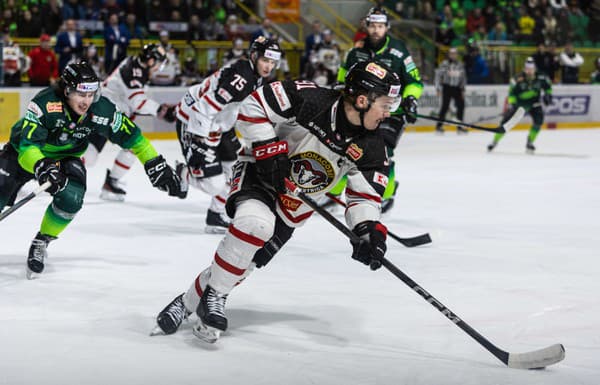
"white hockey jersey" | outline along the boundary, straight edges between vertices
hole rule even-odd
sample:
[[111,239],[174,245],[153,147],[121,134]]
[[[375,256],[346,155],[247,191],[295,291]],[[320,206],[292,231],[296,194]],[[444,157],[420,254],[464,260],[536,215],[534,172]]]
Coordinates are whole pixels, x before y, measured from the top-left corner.
[[111,101],[124,113],[132,119],[135,115],[148,115],[156,117],[160,104],[153,100],[147,95],[148,69],[140,64],[138,58],[134,56],[130,56],[121,62],[117,68],[111,73],[103,83],[102,95],[107,97]]
[[[379,220],[380,214],[381,197],[387,185],[389,166],[384,142],[378,130],[370,132],[361,127],[354,126],[346,119],[340,92],[318,87],[311,81],[288,81],[270,83],[253,92],[241,105],[235,128],[244,148],[239,160],[254,162],[252,155],[252,143],[277,138],[287,141],[291,168],[291,180],[306,193],[317,198],[329,191],[346,175],[348,179],[346,194],[347,203],[346,220],[350,229],[366,220]],[[280,194],[276,210],[287,225],[294,227],[301,225],[314,211],[293,195]],[[234,179],[232,193],[236,187]]]
[[177,118],[183,123],[186,131],[196,135],[208,138],[211,146],[216,146],[220,139],[220,134],[231,129],[236,119],[240,102],[254,90],[262,84],[263,79],[256,74],[250,61],[242,59],[222,68],[207,78],[201,83],[190,87],[177,107]]

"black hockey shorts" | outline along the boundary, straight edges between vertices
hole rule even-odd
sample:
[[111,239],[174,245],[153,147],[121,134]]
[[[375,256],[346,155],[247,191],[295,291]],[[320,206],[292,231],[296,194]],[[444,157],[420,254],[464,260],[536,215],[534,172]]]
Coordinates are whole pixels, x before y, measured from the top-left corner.
[[217,149],[218,158],[222,161],[233,161],[237,160],[238,155],[241,145],[235,134],[235,129],[232,129],[224,133],[221,138],[221,141]]
[[89,143],[93,145],[99,153],[102,151],[108,139],[105,137],[94,131],[88,137]]
[[11,144],[7,143],[1,151],[0,149],[0,211],[6,206],[12,206],[18,192],[22,186],[30,180],[34,178],[33,174],[29,173],[23,169],[21,167],[18,162],[18,154]]

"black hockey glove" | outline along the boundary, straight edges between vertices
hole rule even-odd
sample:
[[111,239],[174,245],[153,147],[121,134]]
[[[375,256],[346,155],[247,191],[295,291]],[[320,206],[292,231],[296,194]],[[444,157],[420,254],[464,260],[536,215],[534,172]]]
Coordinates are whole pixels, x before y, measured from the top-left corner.
[[37,181],[41,185],[48,181],[52,184],[46,191],[52,195],[64,190],[68,182],[68,177],[60,171],[56,161],[48,158],[44,158],[37,161],[34,166],[34,174]]
[[417,119],[417,112],[418,104],[416,98],[413,96],[408,96],[401,101],[401,106],[404,112],[404,118],[407,123],[415,123]]
[[186,143],[186,147],[184,155],[187,163],[189,167],[194,168],[201,168],[202,165],[213,163],[217,160],[216,148],[211,146],[207,145],[202,137],[196,135],[192,135],[193,137]]
[[549,105],[552,103],[552,94],[545,93],[542,100],[544,105],[548,106]]
[[262,141],[253,143],[253,154],[256,160],[256,169],[258,177],[266,184],[272,186],[277,192],[286,193],[285,178],[289,177],[291,164],[288,155],[288,147],[286,141],[281,141],[276,137],[270,140]]
[[185,196],[181,190],[181,183],[179,178],[170,166],[166,162],[162,155],[156,157],[147,161],[144,165],[145,170],[153,186],[160,190],[165,191],[171,196],[177,196],[183,199]]
[[383,258],[387,249],[386,245],[387,229],[384,225],[377,221],[365,221],[357,225],[353,230],[355,234],[361,237],[361,242],[357,244],[353,244],[353,251],[352,258],[361,262],[366,265],[370,266],[370,270],[376,270],[381,267]]
[[400,138],[405,130],[406,122],[399,116],[391,116],[383,121],[380,125],[379,128],[382,134],[386,146],[391,148],[395,148]]
[[165,103],[161,104],[156,115],[160,118],[170,123],[171,123],[175,122],[176,118],[175,110],[176,106],[177,105],[166,104],[168,103]]

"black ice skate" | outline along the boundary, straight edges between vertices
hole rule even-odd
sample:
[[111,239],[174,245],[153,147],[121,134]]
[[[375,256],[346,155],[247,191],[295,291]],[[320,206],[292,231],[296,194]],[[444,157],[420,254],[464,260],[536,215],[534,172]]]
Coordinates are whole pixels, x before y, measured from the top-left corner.
[[457,126],[457,134],[459,135],[468,134],[468,130],[460,126]]
[[494,147],[495,148],[497,144],[496,142],[494,142],[490,143],[487,147],[487,151],[489,152],[493,151]]
[[162,335],[160,334],[167,335],[172,334],[176,332],[184,320],[186,320],[191,313],[191,312],[186,309],[183,300],[183,293],[178,296],[159,313],[157,317],[157,325],[150,334],[151,336]]
[[221,294],[208,285],[204,291],[196,311],[199,318],[196,324],[193,328],[194,335],[204,341],[210,343],[215,343],[219,338],[221,333],[227,329],[228,325],[228,321],[224,314],[224,310],[227,297],[227,294]]
[[110,170],[107,169],[106,178],[99,198],[110,201],[117,201],[122,202],[125,198],[126,192],[123,188],[119,186],[119,182],[118,179],[111,177]]
[[33,279],[44,270],[44,261],[47,256],[47,247],[50,241],[51,241],[57,238],[48,235],[44,235],[38,232],[35,238],[33,239],[29,250],[27,262],[27,279]]
[[182,199],[186,198],[189,188],[189,180],[188,182],[189,175],[189,171],[186,164],[176,161],[175,164],[176,165],[175,170],[176,174],[179,176],[180,180],[181,193],[180,198]]
[[526,144],[526,152],[529,154],[534,154],[534,153],[536,149],[532,142],[528,140]]
[[230,221],[225,218],[225,215],[209,209],[207,212],[205,232],[212,234],[224,234],[229,227]]
[[435,133],[439,135],[443,135],[445,131],[442,126],[443,125],[436,125],[435,129]]

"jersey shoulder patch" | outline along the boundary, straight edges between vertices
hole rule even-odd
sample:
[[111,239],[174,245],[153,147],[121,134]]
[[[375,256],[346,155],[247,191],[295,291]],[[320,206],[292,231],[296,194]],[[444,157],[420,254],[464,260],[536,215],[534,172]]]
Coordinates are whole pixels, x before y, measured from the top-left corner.
[[292,106],[290,101],[286,93],[283,84],[279,81],[274,82],[269,84],[275,97],[275,99],[281,111],[286,111]]

